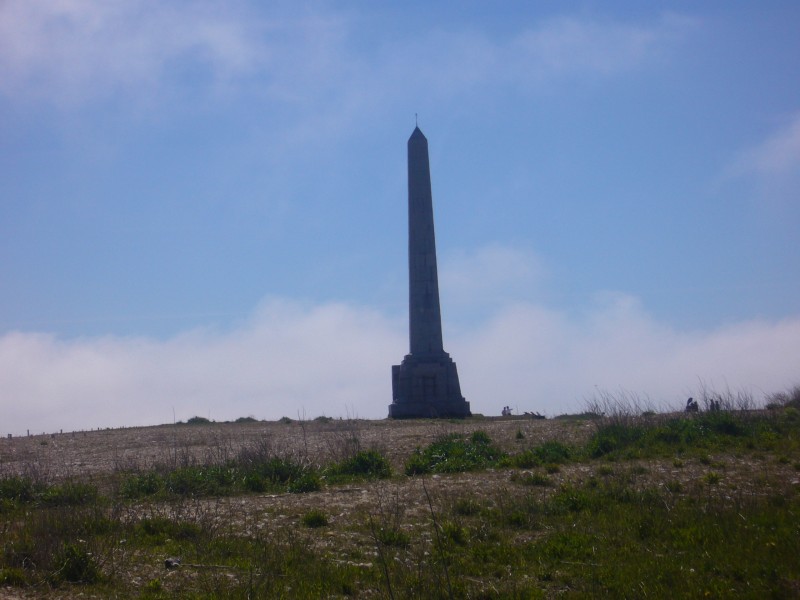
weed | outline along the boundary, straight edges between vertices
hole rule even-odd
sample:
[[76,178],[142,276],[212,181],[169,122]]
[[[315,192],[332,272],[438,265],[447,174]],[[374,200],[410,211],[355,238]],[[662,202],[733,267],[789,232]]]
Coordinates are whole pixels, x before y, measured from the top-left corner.
[[675,494],[683,492],[683,485],[680,481],[676,480],[671,480],[666,482],[665,487],[669,492]]
[[133,499],[137,499],[154,495],[162,491],[164,487],[164,482],[162,477],[154,472],[149,472],[140,474],[132,474],[123,479],[119,491],[120,495],[124,498]]
[[442,435],[424,450],[416,449],[406,463],[405,469],[406,475],[413,475],[429,473],[452,473],[477,470],[493,465],[503,456],[502,452],[491,443],[491,438],[484,432],[479,430],[474,432],[469,439],[457,434]]
[[287,488],[290,493],[304,493],[317,491],[321,489],[322,485],[320,478],[316,473],[309,471],[303,474],[298,478],[290,481]]
[[354,456],[330,467],[327,471],[328,475],[338,476],[347,476],[367,478],[367,479],[376,478],[383,479],[391,477],[391,466],[387,459],[376,450],[358,451]]
[[441,524],[441,528],[442,536],[449,541],[460,546],[466,546],[468,542],[469,538],[468,530],[464,527],[453,521],[447,521]]
[[794,387],[786,391],[774,393],[767,396],[767,408],[787,408],[800,409],[800,385],[795,385]]
[[154,578],[147,583],[144,587],[144,593],[157,593],[162,591],[163,586],[160,578]]
[[66,544],[56,557],[54,563],[55,569],[51,574],[50,579],[54,582],[65,581],[75,583],[97,583],[101,578],[101,571],[95,559],[82,544]]
[[402,548],[407,548],[410,544],[410,536],[404,531],[395,527],[381,527],[376,530],[375,537],[382,545],[391,547]]
[[15,586],[21,587],[27,584],[27,579],[25,571],[20,568],[7,567],[9,568],[0,568],[0,585]]
[[500,465],[521,468],[530,468],[547,464],[563,464],[572,459],[574,453],[570,447],[558,441],[547,441],[535,447],[515,455],[505,457],[500,461]]
[[544,474],[526,472],[525,473],[519,474],[514,473],[511,477],[511,481],[524,485],[533,486],[547,487],[552,485],[552,480]]
[[92,503],[96,501],[99,495],[97,488],[93,485],[86,483],[74,481],[68,481],[62,484],[50,486],[41,494],[41,502],[47,506],[74,506]]
[[32,502],[40,491],[40,486],[35,485],[33,481],[28,477],[15,476],[11,476],[0,479],[0,513],[4,506],[7,510],[19,505]]
[[154,517],[143,519],[136,524],[134,528],[133,533],[150,544],[160,545],[171,539],[181,541],[197,542],[202,539],[205,534],[202,528],[197,524],[192,522],[169,519],[164,517]]
[[481,513],[481,504],[472,498],[458,498],[453,505],[452,512],[457,515],[464,516],[475,516]]
[[317,509],[313,509],[302,516],[301,521],[303,525],[309,528],[317,528],[327,526],[329,522],[327,515],[322,511]]
[[164,479],[164,489],[167,493],[179,496],[196,497],[215,495],[227,495],[233,492],[236,479],[236,473],[234,469],[218,465],[193,466],[176,469],[167,475]]

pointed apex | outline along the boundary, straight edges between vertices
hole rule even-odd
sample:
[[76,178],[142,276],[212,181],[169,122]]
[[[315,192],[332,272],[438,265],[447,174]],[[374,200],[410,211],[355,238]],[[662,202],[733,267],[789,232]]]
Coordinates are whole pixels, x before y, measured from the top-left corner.
[[424,135],[421,131],[417,125],[412,133],[409,139],[411,140],[420,138],[424,140],[426,140],[425,136]]

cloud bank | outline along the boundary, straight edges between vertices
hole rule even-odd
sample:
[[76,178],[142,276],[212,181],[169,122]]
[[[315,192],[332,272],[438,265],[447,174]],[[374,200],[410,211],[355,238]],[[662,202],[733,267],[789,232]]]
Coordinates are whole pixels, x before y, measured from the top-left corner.
[[186,61],[193,61],[214,79],[225,79],[255,70],[261,60],[258,32],[249,22],[244,12],[227,3],[224,7],[207,2],[178,3],[98,2],[91,0],[56,0],[44,3],[11,1],[0,8],[0,90],[8,94],[20,94],[46,97],[57,104],[73,105],[119,92],[149,95],[154,87],[162,82],[165,71],[186,68]]
[[523,25],[512,35],[497,38],[468,29],[435,28],[398,41],[391,36],[376,40],[363,32],[369,29],[369,13],[359,16],[321,6],[311,8],[273,2],[268,6],[242,1],[220,4],[203,0],[165,3],[124,0],[105,2],[94,0],[55,0],[45,3],[13,1],[0,5],[0,93],[21,98],[37,97],[60,106],[77,106],[111,96],[150,100],[178,82],[207,83],[206,90],[241,88],[313,113],[324,112],[360,113],[367,107],[375,109],[398,95],[414,98],[421,89],[435,97],[459,95],[476,86],[537,85],[565,76],[612,75],[642,66],[675,45],[695,24],[691,19],[667,14],[650,23],[633,23],[570,17],[547,17]]
[[[0,429],[12,434],[166,423],[199,415],[219,421],[251,415],[261,419],[320,415],[384,419],[391,399],[390,365],[399,363],[408,347],[405,318],[394,318],[371,308],[338,303],[310,305],[288,299],[265,299],[250,318],[229,330],[191,330],[164,340],[109,336],[64,340],[45,333],[13,332],[0,337]],[[653,401],[677,407],[701,382],[718,387],[745,388],[759,397],[764,392],[780,391],[798,382],[797,364],[800,357],[800,317],[776,321],[754,320],[734,323],[709,331],[679,331],[654,320],[634,297],[618,293],[600,293],[581,314],[570,314],[524,298],[528,291],[502,287],[519,273],[526,278],[539,269],[539,261],[526,252],[496,245],[477,251],[475,277],[487,272],[494,257],[498,264],[492,283],[499,289],[511,290],[505,298],[477,294],[476,302],[495,308],[483,319],[445,331],[445,346],[459,365],[462,388],[475,413],[497,414],[503,405],[552,415],[583,408],[583,402],[598,390],[627,390],[648,395]],[[462,255],[443,271],[442,281],[465,282],[467,262]]]

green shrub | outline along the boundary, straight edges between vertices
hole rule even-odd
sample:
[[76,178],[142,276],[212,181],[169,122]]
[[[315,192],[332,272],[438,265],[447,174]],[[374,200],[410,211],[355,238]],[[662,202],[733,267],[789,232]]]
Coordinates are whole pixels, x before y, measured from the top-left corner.
[[489,436],[485,431],[481,430],[476,430],[471,435],[470,439],[473,444],[480,445],[487,445],[491,444],[491,440]]
[[27,584],[27,578],[24,569],[11,567],[12,568],[0,568],[0,585],[4,585],[22,587]]
[[54,561],[55,570],[51,574],[51,580],[55,582],[64,581],[75,583],[95,583],[101,580],[101,571],[95,559],[83,545],[73,544],[65,544]]
[[378,478],[383,479],[391,477],[391,466],[387,459],[376,450],[358,451],[355,455],[333,466],[329,469],[329,473],[333,475],[342,475],[369,478]]
[[306,527],[313,528],[317,528],[327,526],[329,522],[327,515],[321,510],[313,509],[302,516],[301,521]]
[[154,594],[159,597],[163,589],[163,584],[159,578],[155,578],[146,583],[143,590],[143,595],[147,596],[148,595]]
[[465,516],[474,516],[480,514],[481,510],[481,504],[472,498],[460,498],[453,504],[453,511],[456,515]]
[[295,480],[290,481],[287,488],[290,493],[306,493],[320,490],[322,486],[319,476],[315,472],[308,471]]
[[197,416],[195,416],[187,420],[187,425],[207,425],[213,423],[208,418]]
[[767,407],[769,408],[792,407],[796,409],[800,409],[800,385],[796,385],[791,389],[787,391],[770,394],[767,398]]
[[668,491],[674,494],[682,493],[683,489],[683,486],[681,482],[677,480],[671,480],[666,482],[665,487]]
[[552,480],[545,475],[538,473],[523,473],[523,474],[512,476],[511,480],[523,485],[536,486],[540,486],[544,487],[552,485]]
[[97,488],[93,485],[80,482],[74,482],[70,481],[60,485],[55,485],[48,488],[42,493],[41,498],[42,503],[47,506],[75,506],[82,505],[94,502],[98,499],[99,494]]
[[243,488],[247,491],[258,493],[266,492],[270,486],[268,480],[256,473],[247,473],[243,479]]
[[710,411],[692,415],[676,417],[663,421],[652,419],[644,421],[621,423],[612,421],[600,424],[586,446],[586,453],[591,457],[630,458],[658,455],[670,450],[682,452],[687,449],[698,450],[709,450],[731,446],[752,449],[757,447],[770,448],[782,433],[792,428],[787,422],[785,410],[781,418],[766,416],[759,416],[731,411]]
[[41,486],[36,486],[29,477],[11,476],[0,479],[0,501],[4,500],[8,502],[10,506],[32,502],[37,494],[37,489]]
[[644,427],[635,425],[614,423],[602,424],[592,437],[587,445],[588,454],[593,458],[597,458],[628,447],[642,439],[646,432]]
[[451,473],[475,470],[495,465],[505,454],[493,445],[488,435],[482,431],[475,431],[468,440],[458,434],[445,435],[440,437],[423,450],[418,448],[411,455],[405,465],[405,474],[412,475],[430,473]]
[[305,466],[291,458],[285,457],[272,456],[264,459],[251,462],[243,467],[248,475],[255,475],[267,481],[272,484],[285,484],[294,479],[300,478],[305,472]]
[[136,524],[134,531],[145,539],[150,543],[157,544],[163,543],[168,539],[183,541],[196,542],[204,537],[204,533],[202,527],[195,523],[184,521],[178,521],[162,517],[144,518]]
[[162,477],[154,472],[149,472],[145,473],[129,475],[124,478],[120,486],[119,492],[122,497],[130,499],[138,499],[156,494],[162,491],[164,487],[164,481]]
[[237,477],[236,469],[228,466],[218,465],[192,466],[179,468],[167,474],[164,479],[164,489],[167,493],[179,496],[196,497],[214,495],[228,495],[234,491]]
[[407,548],[410,544],[410,536],[404,531],[396,527],[383,527],[375,530],[375,537],[382,545],[387,546],[401,548]]
[[572,459],[574,452],[569,446],[557,441],[548,441],[537,446],[514,455],[507,456],[500,461],[501,466],[520,468],[527,469],[548,464],[562,464],[567,462]]
[[441,526],[441,530],[443,537],[459,546],[463,546],[467,545],[469,537],[468,530],[464,527],[453,521],[446,521]]

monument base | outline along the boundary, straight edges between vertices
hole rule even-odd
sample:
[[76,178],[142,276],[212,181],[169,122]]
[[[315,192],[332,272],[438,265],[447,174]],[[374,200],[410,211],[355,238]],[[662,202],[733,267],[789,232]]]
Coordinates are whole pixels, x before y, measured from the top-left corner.
[[471,416],[469,404],[461,394],[456,364],[447,353],[436,355],[419,357],[408,354],[401,364],[392,366],[393,402],[389,407],[389,417],[398,419],[409,418],[462,418]]

